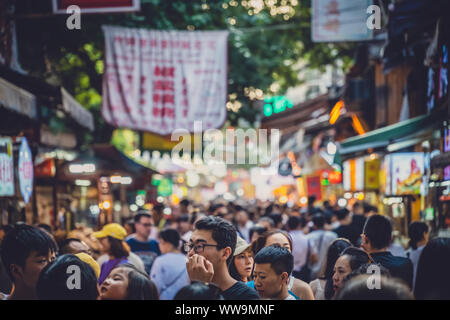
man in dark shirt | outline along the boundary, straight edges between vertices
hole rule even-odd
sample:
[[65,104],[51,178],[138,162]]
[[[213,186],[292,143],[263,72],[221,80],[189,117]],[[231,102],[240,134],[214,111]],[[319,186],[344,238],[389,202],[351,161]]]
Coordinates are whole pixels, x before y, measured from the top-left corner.
[[413,266],[410,259],[396,256],[393,256],[387,249],[390,245],[392,234],[392,225],[389,219],[381,215],[376,214],[368,218],[364,227],[362,238],[362,243],[361,247],[368,253],[369,253],[373,260],[389,270],[392,276],[402,279],[404,281],[412,288],[413,274]]
[[356,245],[360,236],[361,232],[352,224],[352,216],[347,209],[343,208],[335,212],[340,225],[333,230],[339,238],[345,238],[349,240],[353,245]]
[[232,258],[236,246],[237,238],[237,233],[236,229],[230,222],[218,217],[208,216],[198,221],[196,224],[190,240],[186,245],[186,251],[188,251],[187,271],[191,281],[212,282],[221,288],[223,297],[227,300],[255,300],[259,299],[257,292],[243,283],[237,281],[230,276],[227,266]]
[[130,237],[126,242],[130,247],[131,251],[139,256],[144,263],[145,271],[150,274],[152,265],[157,256],[161,254],[158,243],[155,239],[149,239],[149,237],[152,225],[152,217],[148,212],[142,211],[136,214],[134,218],[135,223],[136,233],[134,237]]

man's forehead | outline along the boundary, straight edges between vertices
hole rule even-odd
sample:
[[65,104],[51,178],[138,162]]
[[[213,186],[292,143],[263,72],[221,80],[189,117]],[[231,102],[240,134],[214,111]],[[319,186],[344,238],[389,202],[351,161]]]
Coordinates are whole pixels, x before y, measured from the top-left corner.
[[255,266],[254,271],[257,272],[271,273],[273,270],[270,263],[264,263],[260,264],[255,264]]
[[212,232],[207,230],[194,230],[191,236],[191,241],[194,242],[201,241],[210,242],[214,241],[212,237]]
[[53,255],[56,253],[54,252],[49,249],[48,253],[40,252],[33,250],[30,253],[28,257],[33,259],[34,258],[43,257],[47,258],[48,256]]

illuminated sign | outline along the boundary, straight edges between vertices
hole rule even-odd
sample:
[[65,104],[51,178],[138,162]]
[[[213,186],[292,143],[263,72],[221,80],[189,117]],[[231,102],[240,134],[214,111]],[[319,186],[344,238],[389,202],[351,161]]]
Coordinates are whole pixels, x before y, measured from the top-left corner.
[[293,103],[288,99],[284,96],[274,96],[272,97],[266,97],[264,100],[264,114],[267,118],[268,117],[274,114],[280,113],[288,109],[293,107]]

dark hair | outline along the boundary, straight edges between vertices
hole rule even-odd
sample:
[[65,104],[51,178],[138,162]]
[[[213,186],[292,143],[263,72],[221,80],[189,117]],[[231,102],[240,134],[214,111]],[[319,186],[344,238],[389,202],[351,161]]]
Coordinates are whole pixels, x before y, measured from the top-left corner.
[[202,282],[197,281],[193,281],[192,283],[180,289],[176,295],[175,294],[174,300],[224,300],[221,289],[217,285],[210,283],[207,285]]
[[49,233],[50,234],[52,234],[52,230],[51,226],[47,224],[41,223],[42,224],[38,224],[37,227],[42,229]]
[[68,238],[66,239],[60,243],[59,254],[61,255],[65,254],[69,254],[73,252],[69,249],[71,242],[76,242],[80,243],[83,242],[79,239],[75,238]]
[[164,204],[158,203],[159,204],[155,204],[153,208],[154,211],[159,214],[163,213],[163,211],[165,208]]
[[[134,219],[130,219],[126,221],[125,224],[126,225],[130,226],[132,230],[132,233],[135,233],[136,231],[135,225],[135,221]],[[140,218],[139,219],[140,221]]]
[[334,212],[334,213],[339,221],[343,220],[348,216],[350,212],[345,208],[341,208],[343,209],[340,209]]
[[110,244],[109,254],[110,253],[114,258],[119,258],[128,257],[130,253],[128,249],[124,246],[124,242],[121,240],[108,236],[107,238]]
[[324,214],[320,213],[317,213],[312,216],[312,221],[315,227],[319,228],[317,229],[322,229],[324,227],[326,220],[326,218]]
[[300,217],[296,216],[290,216],[287,222],[287,227],[288,225],[289,230],[294,230],[298,228],[298,227],[301,223]]
[[184,199],[180,201],[180,205],[187,206],[185,207],[189,206],[190,202],[188,199]]
[[231,247],[231,252],[230,256],[227,261],[227,265],[231,262],[236,245],[237,237],[237,231],[235,227],[229,222],[223,218],[211,216],[208,216],[201,219],[194,225],[197,230],[204,230],[211,231],[212,239],[217,242],[217,250],[223,249],[227,247]]
[[180,216],[178,216],[176,221],[179,223],[182,222],[190,222],[190,220],[189,215],[185,214]]
[[264,227],[259,225],[255,225],[251,228],[250,229],[249,234],[249,238],[252,239],[253,235],[255,232],[259,235],[260,235],[267,231],[267,228]]
[[370,242],[371,246],[377,249],[382,249],[389,246],[391,242],[392,236],[392,226],[391,221],[387,218],[381,215],[375,214],[377,215],[370,216],[367,220],[364,226],[363,230],[363,234],[367,237]]
[[288,240],[290,247],[291,251],[293,247],[291,237],[287,232],[277,229],[279,230],[274,230],[268,231],[259,236],[252,244],[252,250],[255,257],[257,253],[266,246],[267,240],[269,237],[275,234],[281,234],[285,236]]
[[316,202],[316,198],[317,199],[315,195],[310,195],[312,196],[308,196],[308,206],[311,206]]
[[429,229],[426,223],[419,221],[413,221],[409,226],[408,230],[408,234],[410,238],[410,240],[409,244],[412,249],[416,250],[417,248],[417,243],[422,240],[424,239],[424,233],[428,233]]
[[[41,300],[96,300],[98,295],[97,284],[97,278],[93,269],[90,265],[82,261],[76,256],[72,254],[65,254],[60,256],[54,261],[45,267],[41,273],[36,288],[37,297]],[[70,277],[78,274],[77,270],[79,270],[80,279],[79,282],[80,288],[76,287],[72,288],[67,285],[71,282]],[[75,266],[79,268],[73,268],[72,266]]]
[[413,300],[414,298],[407,285],[402,281],[395,278],[386,278],[385,276],[381,276],[380,289],[370,289],[368,285],[367,285],[370,275],[358,275],[344,284],[341,290],[337,293],[336,300]]
[[326,279],[325,292],[325,297],[328,301],[333,297],[334,293],[332,276],[333,278],[334,268],[335,264],[341,253],[347,248],[352,246],[349,240],[342,238],[337,238],[331,242],[328,248],[326,257],[324,261],[321,273],[319,279]]
[[450,299],[450,238],[436,238],[429,241],[422,251],[418,264],[414,292],[416,299]]
[[125,269],[129,269],[128,276],[128,282],[127,295],[125,300],[159,300],[159,295],[158,290],[156,286],[152,280],[144,273],[137,269],[134,265],[127,263],[117,265],[114,269],[124,268]]
[[26,259],[29,257],[32,251],[36,251],[38,255],[48,256],[49,252],[55,253],[58,251],[57,246],[51,235],[37,227],[30,226],[25,224],[16,224],[5,236],[1,245],[1,259],[13,283],[14,279],[11,273],[10,267],[13,263],[24,268]]
[[140,223],[141,218],[144,217],[150,218],[152,217],[151,214],[146,211],[141,211],[137,213],[134,217],[134,222],[136,223]]
[[271,267],[275,272],[276,274],[280,275],[285,271],[289,276],[292,272],[294,263],[294,258],[292,254],[285,248],[283,248],[278,245],[271,245],[260,250],[255,257],[254,262],[256,264],[264,264],[269,263]]
[[355,202],[352,207],[352,210],[355,211],[357,209],[361,208],[362,204],[359,202]]
[[341,254],[341,256],[347,256],[349,257],[349,261],[350,267],[352,271],[357,269],[364,264],[366,264],[370,262],[370,260],[369,256],[364,250],[354,247],[347,247]]
[[172,228],[165,228],[159,233],[159,237],[165,241],[166,242],[168,242],[176,248],[179,248],[180,244],[180,236],[177,230],[176,230]]
[[282,214],[278,213],[271,213],[269,217],[273,220],[275,228],[276,227],[278,227],[281,222],[282,224]]
[[223,207],[227,207],[224,204],[220,203],[216,204],[213,204],[210,206],[208,211],[212,214],[217,210]]

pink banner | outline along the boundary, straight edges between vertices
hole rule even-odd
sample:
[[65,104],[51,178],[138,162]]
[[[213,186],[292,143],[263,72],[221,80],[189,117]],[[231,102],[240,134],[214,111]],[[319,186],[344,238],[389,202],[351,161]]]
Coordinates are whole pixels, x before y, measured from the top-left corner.
[[116,27],[104,27],[106,56],[103,84],[103,96],[102,115],[107,122],[115,126],[156,133],[163,135],[170,134],[176,129],[185,129],[193,133],[195,121],[202,121],[202,130],[222,127],[226,117],[227,85],[227,47],[228,31],[154,31]]

